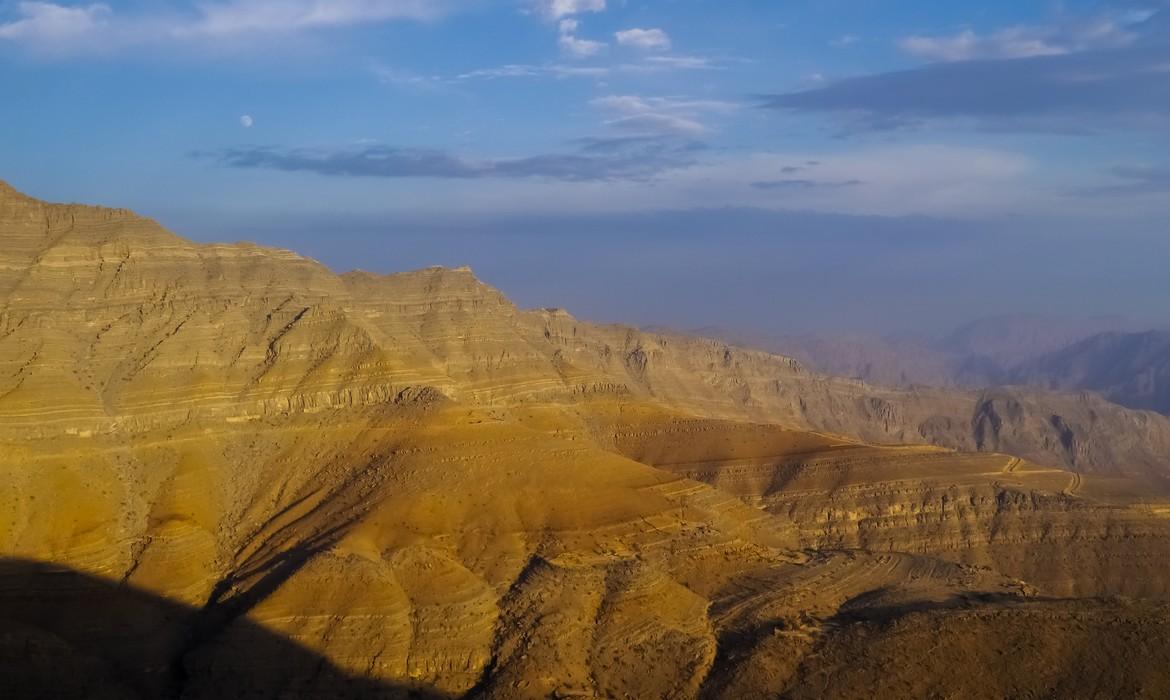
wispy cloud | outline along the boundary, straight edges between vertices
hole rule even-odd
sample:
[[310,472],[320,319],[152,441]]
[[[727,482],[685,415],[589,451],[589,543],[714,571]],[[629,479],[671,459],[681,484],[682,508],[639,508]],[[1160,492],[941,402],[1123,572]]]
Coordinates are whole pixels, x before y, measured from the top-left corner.
[[839,115],[848,130],[908,128],[940,120],[968,119],[987,129],[1067,133],[1122,128],[1164,130],[1170,123],[1170,45],[1139,44],[1129,48],[1010,59],[935,63],[916,69],[849,78],[814,89],[772,96],[764,101],[766,107],[798,113],[826,113]]
[[952,36],[910,36],[899,40],[899,46],[908,53],[932,61],[958,61],[989,58],[1018,58],[1035,56],[1056,55],[1067,53],[1065,48],[1052,44],[1044,37],[1034,35],[1021,29],[1010,29],[1001,31],[989,36],[980,36],[969,29]]
[[1145,165],[1118,165],[1108,171],[1118,182],[1094,187],[1079,189],[1069,194],[1074,197],[1109,197],[1160,194],[1170,194],[1170,167]]
[[[410,211],[481,216],[492,212],[645,211],[658,208],[743,206],[843,213],[896,215],[943,215],[976,218],[1042,211],[1054,206],[1070,210],[1076,206],[1057,190],[1047,197],[1035,187],[1030,159],[1000,150],[929,145],[900,145],[842,151],[746,152],[708,148],[693,139],[620,134],[580,139],[564,148],[516,157],[486,157],[472,152],[402,148],[373,144],[334,148],[242,147],[198,154],[208,164],[245,171],[279,171],[323,178],[333,183],[305,184],[314,191],[363,192],[367,203],[374,192],[409,191]],[[788,175],[782,169],[798,166],[816,160],[816,169]],[[815,184],[756,184],[805,179]]]
[[68,54],[95,51],[107,52],[136,46],[202,44],[260,35],[284,35],[314,30],[405,20],[425,21],[438,19],[456,8],[454,0],[219,0],[177,5],[164,2],[146,6],[152,9],[133,12],[117,11],[106,3],[68,4],[39,1],[25,1],[15,4],[15,18],[0,24],[0,39],[23,44],[35,52]]
[[520,78],[552,78],[556,79],[573,78],[599,78],[611,74],[612,68],[604,66],[585,66],[558,64],[535,65],[531,64],[507,64],[507,65],[478,69],[455,76],[454,81],[511,79]]
[[383,22],[402,19],[427,20],[439,17],[449,9],[449,3],[444,0],[227,0],[199,5],[200,17],[184,30],[195,34],[232,35],[243,33],[279,33],[309,29]]
[[[1009,152],[938,145],[899,146],[857,150],[851,153],[783,152],[733,152],[693,146],[675,155],[685,166],[669,165],[648,176],[595,178],[497,177],[490,180],[452,180],[419,194],[441,211],[456,195],[467,208],[478,212],[506,209],[516,211],[642,211],[657,208],[709,206],[743,206],[859,214],[914,215],[942,214],[970,218],[1039,211],[1054,205],[1068,207],[1068,201],[1055,192],[1048,198],[1029,185],[1030,160]],[[663,139],[622,135],[607,139],[586,139],[577,143],[576,155],[623,159],[646,148],[651,152]],[[820,163],[816,171],[785,178],[782,168],[814,160]],[[784,180],[808,180],[821,186],[791,184],[753,185]],[[686,140],[667,141],[674,148],[685,148]],[[858,180],[859,185],[841,184]]]
[[600,12],[606,10],[606,0],[532,0],[538,13],[550,19],[555,20],[574,15],[590,12]]
[[592,100],[590,104],[610,115],[605,124],[610,128],[637,133],[699,135],[710,131],[710,127],[701,120],[707,115],[728,114],[738,109],[738,104],[716,100],[697,100],[663,97],[647,97],[628,95],[611,95]]
[[384,85],[391,86],[425,92],[434,92],[450,88],[448,81],[441,76],[420,74],[415,72],[375,62],[369,66],[369,70],[378,81]]
[[703,146],[694,142],[649,138],[643,139],[600,139],[579,143],[576,151],[511,158],[478,158],[435,149],[402,148],[384,145],[370,145],[357,148],[321,149],[266,147],[243,147],[191,154],[196,158],[210,159],[225,167],[313,173],[324,176],[343,177],[473,179],[540,179],[575,182],[621,180],[646,180],[668,170],[688,167],[695,162],[695,155]]
[[708,58],[695,56],[669,56],[658,55],[645,58],[645,62],[655,65],[678,69],[699,70],[713,69],[717,67],[716,62]]
[[[823,163],[816,160],[807,160],[797,165],[784,165],[779,167],[778,172],[787,177],[753,181],[749,183],[751,187],[761,190],[798,190],[833,189],[859,186],[866,183],[858,178],[840,179],[828,179],[815,177],[815,173]],[[810,174],[803,177],[794,177],[803,173]]]
[[899,46],[908,53],[927,60],[948,62],[989,59],[1009,59],[1061,55],[1082,51],[1118,48],[1131,45],[1138,35],[1125,26],[1110,18],[1100,18],[1089,22],[1066,26],[1044,27],[1020,26],[1006,28],[984,35],[968,29],[953,35],[939,36],[912,35],[899,40]]
[[822,181],[806,179],[781,179],[777,180],[755,181],[750,183],[751,187],[763,190],[804,190],[828,188],[829,189],[858,186],[864,184],[862,180],[855,179],[840,181]]
[[793,207],[811,210],[902,215],[940,213],[979,217],[990,211],[1000,213],[1047,206],[1052,200],[1034,189],[1022,186],[1033,166],[1030,160],[1016,153],[990,149],[962,148],[937,144],[920,144],[857,149],[847,153],[725,153],[697,166],[671,175],[671,179],[688,183],[692,196],[754,206]]
[[113,15],[108,5],[98,3],[85,6],[64,6],[46,2],[21,2],[16,5],[18,15],[16,19],[0,25],[0,39],[33,42],[57,42],[70,40],[96,32],[103,28]]
[[966,120],[986,131],[1029,131],[1059,133],[1079,133],[1122,128],[1163,130],[1170,120],[1170,9],[1137,11],[1124,2],[1112,4],[1113,10],[1090,18],[1062,18],[1048,25],[1014,26],[983,34],[968,29],[952,35],[904,37],[898,44],[904,51],[930,62],[921,68],[853,77],[807,90],[772,96],[766,106],[797,113],[828,113],[840,116],[845,131],[904,129],[950,120]]
[[580,26],[579,21],[574,19],[562,19],[558,24],[558,44],[563,51],[573,57],[582,58],[593,56],[602,52],[607,48],[606,43],[578,38],[576,34]]
[[603,65],[584,65],[561,63],[537,64],[509,64],[473,70],[455,76],[452,80],[461,81],[482,79],[486,80],[528,78],[587,78],[596,79],[616,75],[646,75],[678,70],[713,70],[719,68],[716,62],[704,57],[651,55],[637,62],[612,63]]
[[618,44],[643,50],[654,51],[668,51],[671,47],[671,40],[669,36],[664,30],[657,28],[646,29],[638,28],[633,28],[616,32],[615,37]]

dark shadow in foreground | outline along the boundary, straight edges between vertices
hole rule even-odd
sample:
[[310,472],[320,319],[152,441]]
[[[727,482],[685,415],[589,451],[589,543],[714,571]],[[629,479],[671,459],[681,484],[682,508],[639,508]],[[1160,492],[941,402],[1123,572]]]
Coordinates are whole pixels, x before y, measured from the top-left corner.
[[202,610],[166,600],[155,595],[53,565],[0,558],[0,695],[9,700],[22,699],[225,698],[319,698],[323,699],[420,698],[431,700],[447,697],[421,688],[395,686],[347,674],[322,656],[240,617],[218,636],[205,640],[200,633]]

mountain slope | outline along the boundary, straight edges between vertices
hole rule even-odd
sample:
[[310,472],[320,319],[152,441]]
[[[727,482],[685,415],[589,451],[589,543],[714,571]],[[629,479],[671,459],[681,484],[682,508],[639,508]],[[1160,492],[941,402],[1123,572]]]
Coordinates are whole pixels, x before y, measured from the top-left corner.
[[1133,408],[1151,410],[1170,415],[1170,332],[1151,331],[1142,333],[1110,333],[1097,335],[1058,351],[1023,364],[1012,371],[1011,376],[1014,382],[1061,390],[1075,389],[1099,392],[1113,402]]
[[1100,333],[1131,330],[1136,327],[1135,322],[1119,316],[1069,317],[1057,317],[1032,314],[1017,314],[991,317],[977,320],[964,325],[949,334],[937,343],[938,349],[966,358],[978,358],[999,367],[1010,367],[1065,347],[1071,344]]
[[908,337],[846,336],[756,336],[713,332],[720,337],[790,356],[822,373],[855,378],[876,385],[911,388],[917,386],[973,388],[1007,385],[1031,386],[1049,390],[1099,392],[1112,402],[1132,408],[1170,414],[1170,399],[1166,394],[1164,374],[1170,357],[1167,331],[1135,331],[1136,323],[1120,318],[1053,319],[1033,316],[1010,316],[980,320],[963,327],[939,341]]

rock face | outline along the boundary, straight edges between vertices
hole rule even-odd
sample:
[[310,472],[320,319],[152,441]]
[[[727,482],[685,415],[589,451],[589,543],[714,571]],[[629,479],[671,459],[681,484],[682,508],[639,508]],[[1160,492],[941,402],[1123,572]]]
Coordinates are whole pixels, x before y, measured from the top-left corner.
[[[995,687],[1010,695],[1045,693],[1083,676],[1107,685],[1121,649],[1162,649],[1166,574],[1170,420],[1081,395],[894,391],[816,375],[790,359],[710,341],[581,323],[562,311],[521,311],[467,270],[431,269],[391,276],[334,273],[292,253],[246,245],[196,246],[125,210],[45,204],[0,186],[0,620],[0,680],[13,697],[599,697],[764,697],[828,692],[858,697],[889,671],[927,690],[957,674],[970,690],[986,673],[964,644],[994,655],[1032,648],[1049,634],[1068,644],[1030,661],[1070,669],[1068,679],[1005,673]],[[1152,665],[1121,688],[1154,698],[1165,692],[1168,670]],[[851,654],[862,658],[832,689],[821,688],[822,673]],[[946,650],[937,667],[915,676],[916,659],[933,647]],[[1113,594],[1141,599],[1131,604],[1069,600]],[[1108,653],[1083,642],[1093,636],[1111,640]]]

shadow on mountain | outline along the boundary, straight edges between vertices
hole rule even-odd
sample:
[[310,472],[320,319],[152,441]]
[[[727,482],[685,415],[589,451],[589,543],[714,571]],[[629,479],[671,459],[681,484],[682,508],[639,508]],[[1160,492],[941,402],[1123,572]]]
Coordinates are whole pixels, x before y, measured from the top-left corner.
[[318,699],[410,698],[439,699],[447,696],[419,688],[390,685],[347,674],[323,657],[242,617],[210,636],[203,633],[205,611],[166,600],[155,595],[50,564],[0,558],[0,695],[9,700],[22,699],[224,698],[311,698]]

